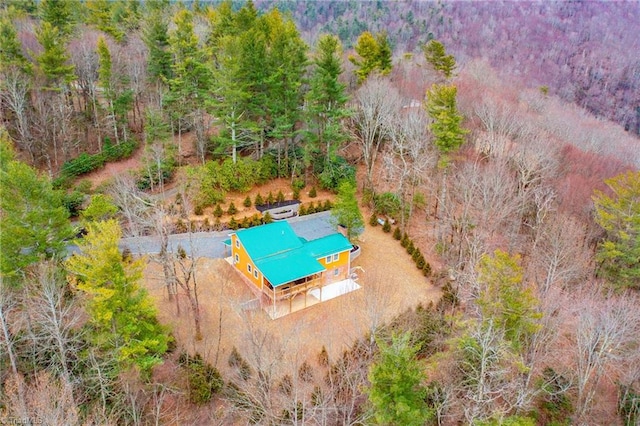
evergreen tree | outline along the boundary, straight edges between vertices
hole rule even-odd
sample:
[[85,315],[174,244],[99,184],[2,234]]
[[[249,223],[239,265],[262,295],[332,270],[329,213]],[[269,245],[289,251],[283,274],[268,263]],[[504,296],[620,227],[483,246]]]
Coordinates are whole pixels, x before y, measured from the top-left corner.
[[168,21],[166,13],[161,9],[152,9],[146,17],[143,32],[143,40],[149,51],[148,64],[148,72],[151,77],[157,81],[162,82],[166,81],[171,78],[171,54],[169,50]]
[[22,52],[21,42],[18,39],[15,27],[7,15],[3,13],[0,17],[0,73],[5,73],[11,68],[16,69],[25,74],[30,74],[31,70],[31,64],[25,57]]
[[70,58],[64,43],[64,39],[61,35],[59,29],[48,22],[44,21],[36,31],[36,38],[43,48],[43,52],[36,58],[40,69],[47,81],[46,88],[50,90],[60,91],[74,79],[74,66],[68,63]]
[[352,55],[348,59],[359,68],[355,71],[358,78],[359,83],[364,82],[371,73],[375,71],[382,75],[386,75],[390,73],[392,69],[392,53],[387,36],[385,31],[374,35],[368,31],[364,31],[359,37],[355,46],[355,50],[359,58]]
[[351,240],[361,234],[364,230],[364,220],[359,208],[356,196],[356,188],[355,183],[345,180],[339,184],[335,205],[331,213],[332,217],[336,224],[346,227],[347,231],[347,238]]
[[419,348],[411,345],[411,337],[409,333],[398,335],[393,335],[390,345],[381,340],[378,341],[380,352],[379,359],[372,364],[369,373],[370,386],[368,390],[368,397],[373,409],[375,423],[383,425],[406,426],[417,426],[425,424],[434,414],[428,407],[426,403],[427,390],[422,383],[425,379],[423,370],[416,357]]
[[112,36],[115,40],[119,42],[123,41],[125,34],[115,23],[113,17],[113,9],[116,4],[116,2],[108,0],[87,0],[86,4],[87,12],[88,12],[87,23],[95,25],[100,30]]
[[435,143],[441,154],[445,157],[445,162],[448,154],[458,149],[464,142],[464,135],[468,132],[461,127],[462,118],[457,109],[456,97],[457,93],[457,88],[452,85],[442,85],[434,84],[427,93],[427,98],[426,109],[432,121],[429,127],[435,138]]
[[640,285],[640,171],[630,171],[605,181],[612,193],[612,197],[598,190],[593,197],[596,210],[596,221],[607,233],[607,237],[599,245],[597,257],[601,264],[601,273],[615,286],[621,288],[629,287],[639,289]]
[[296,130],[296,124],[301,120],[304,95],[303,86],[307,63],[307,46],[301,37],[294,22],[289,18],[284,19],[276,8],[261,18],[268,31],[269,48],[267,58],[268,67],[270,72],[268,78],[269,94],[267,98],[268,114],[272,120],[271,136],[284,142],[284,169],[289,171],[289,149],[293,143]]
[[539,329],[539,314],[537,308],[539,303],[530,289],[524,285],[522,268],[519,263],[519,255],[512,256],[500,250],[496,250],[492,256],[483,255],[479,267],[479,281],[483,287],[478,298],[477,303],[481,310],[483,318],[503,330],[505,339],[511,343],[514,349],[519,350],[525,345],[529,336]]
[[[172,66],[173,76],[168,82],[170,90],[167,96],[167,101],[173,113],[174,118],[178,123],[178,132],[182,132],[181,121],[187,116],[191,116],[197,132],[198,127],[203,130],[204,113],[206,100],[209,93],[212,81],[210,69],[206,64],[205,52],[200,48],[198,38],[194,32],[193,17],[192,13],[185,9],[181,9],[174,16],[175,29],[169,36],[170,51],[174,57]],[[199,134],[197,148],[200,159],[204,164],[205,153],[204,134]]]
[[81,253],[68,259],[66,263],[68,271],[75,276],[77,288],[89,297],[87,308],[90,318],[89,322],[95,345],[106,352],[114,352],[122,369],[135,365],[147,373],[154,365],[161,362],[161,356],[166,352],[168,340],[166,330],[157,322],[155,309],[151,300],[139,285],[144,265],[144,259],[132,260],[123,256],[119,251],[118,242],[121,237],[121,229],[115,219],[103,222],[96,222],[88,224],[88,235],[78,243]]
[[342,64],[342,50],[339,39],[335,36],[326,34],[320,37],[313,60],[313,66],[310,81],[310,89],[306,96],[308,121],[309,125],[308,136],[311,142],[310,147],[317,147],[325,152],[324,167],[330,167],[332,158],[336,156],[336,152],[347,138],[347,134],[341,121],[349,115],[349,110],[345,107],[348,99],[346,92],[346,85],[339,80],[343,71]]
[[[81,6],[79,1],[75,0],[41,0],[39,4],[39,14],[42,22],[45,22],[58,29],[59,36],[65,40],[73,31],[75,24],[74,8],[77,9]],[[63,44],[64,40],[60,40]]]
[[425,45],[423,47],[423,51],[427,62],[437,71],[441,72],[444,76],[447,79],[451,78],[456,67],[456,62],[453,55],[447,55],[444,45],[435,39],[430,41]]
[[66,241],[72,237],[74,232],[68,219],[69,214],[62,203],[62,194],[58,191],[54,191],[49,180],[38,175],[36,171],[27,165],[15,159],[6,133],[0,132],[0,146],[2,150],[2,157],[0,167],[0,230],[0,245],[2,252],[0,259],[0,272],[7,278],[18,278],[22,276],[25,268],[43,258],[46,259],[63,257],[66,251]]

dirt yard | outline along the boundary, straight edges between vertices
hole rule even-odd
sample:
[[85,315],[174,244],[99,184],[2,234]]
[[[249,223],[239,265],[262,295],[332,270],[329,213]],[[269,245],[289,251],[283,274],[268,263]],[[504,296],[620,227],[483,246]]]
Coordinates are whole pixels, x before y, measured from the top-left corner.
[[201,310],[203,339],[195,342],[193,324],[186,298],[180,300],[181,315],[177,316],[175,302],[170,302],[162,285],[162,270],[157,264],[150,263],[145,273],[145,284],[158,306],[160,321],[170,326],[181,350],[200,353],[224,373],[229,373],[227,362],[231,349],[235,346],[251,364],[268,360],[295,368],[305,359],[313,361],[324,345],[332,359],[371,329],[377,328],[400,312],[418,304],[437,300],[440,294],[415,267],[409,256],[396,240],[378,228],[367,227],[361,238],[362,253],[352,266],[358,266],[358,283],[363,287],[356,291],[272,321],[263,310],[242,310],[242,304],[253,299],[253,295],[231,266],[223,259],[200,259],[197,275]]

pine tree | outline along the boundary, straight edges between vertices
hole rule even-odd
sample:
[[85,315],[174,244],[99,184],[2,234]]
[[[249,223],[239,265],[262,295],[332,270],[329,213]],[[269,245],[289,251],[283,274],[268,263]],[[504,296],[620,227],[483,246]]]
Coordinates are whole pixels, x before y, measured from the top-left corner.
[[42,22],[40,27],[36,29],[36,38],[43,48],[43,52],[36,58],[40,70],[47,79],[46,88],[50,90],[59,91],[65,87],[75,78],[73,65],[68,64],[70,58],[67,50],[64,44],[64,39],[61,35],[59,29],[48,22]]
[[371,73],[375,71],[382,75],[388,75],[392,69],[392,52],[388,40],[386,32],[382,32],[374,35],[368,31],[364,31],[359,37],[355,46],[355,50],[359,58],[352,55],[348,59],[358,67],[355,72],[358,77],[358,83],[364,82]]
[[[66,40],[68,36],[70,36],[74,29],[75,23],[74,8],[77,9],[80,7],[80,2],[72,0],[41,0],[39,4],[39,14],[42,22],[45,22],[58,29],[59,36]],[[63,40],[60,41],[64,44]]]
[[370,386],[367,391],[369,400],[372,406],[375,420],[378,424],[401,426],[424,425],[435,414],[429,408],[426,403],[427,390],[422,383],[425,379],[423,369],[416,357],[419,348],[411,345],[411,337],[409,333],[398,335],[393,335],[390,344],[379,339],[380,356],[370,367],[369,376]]
[[519,349],[526,344],[527,338],[539,328],[538,320],[541,316],[537,310],[538,302],[531,289],[526,287],[523,282],[523,273],[519,256],[512,256],[502,250],[496,250],[492,256],[483,256],[479,265],[479,281],[483,286],[477,301],[485,321],[490,321],[504,330],[505,339],[509,341],[515,349]]
[[169,50],[168,21],[166,15],[161,8],[160,10],[152,9],[146,19],[143,34],[143,40],[149,51],[148,66],[148,72],[151,77],[159,82],[164,82],[169,80],[172,75],[171,65],[172,61],[171,54]]
[[434,84],[427,93],[427,98],[426,109],[432,121],[429,127],[435,138],[434,142],[446,161],[447,156],[452,152],[457,150],[464,142],[464,135],[468,132],[461,127],[462,117],[458,112],[456,102],[457,88],[452,85],[442,85]]
[[444,45],[435,39],[430,41],[425,45],[423,47],[423,51],[427,62],[437,71],[441,72],[444,76],[447,79],[451,78],[456,67],[456,62],[453,55],[447,55]]
[[310,89],[306,96],[309,127],[307,134],[310,139],[310,143],[306,150],[318,148],[324,150],[325,157],[324,162],[324,167],[329,167],[331,163],[331,158],[335,156],[336,152],[347,138],[347,134],[341,121],[349,115],[349,110],[345,107],[348,97],[346,93],[346,85],[339,80],[343,71],[342,64],[342,49],[338,37],[325,34],[320,37],[314,55],[312,73],[310,80]]
[[66,252],[67,241],[74,233],[68,218],[69,214],[62,203],[62,194],[52,189],[51,183],[47,178],[39,176],[35,170],[14,158],[13,151],[10,147],[6,133],[0,131],[0,146],[2,153],[0,168],[0,233],[0,245],[2,252],[0,259],[0,273],[9,279],[20,278],[24,273],[25,268],[41,259],[62,258]]
[[[31,64],[25,57],[22,52],[21,44],[17,36],[16,30],[9,17],[4,14],[0,15],[0,73],[7,72],[10,68],[14,68],[27,75],[31,73]],[[2,87],[1,82],[0,87]]]
[[601,273],[615,286],[621,288],[630,287],[636,289],[640,288],[640,171],[630,171],[604,181],[613,193],[612,197],[598,190],[593,197],[596,210],[596,221],[607,233],[607,237],[599,245],[597,257],[601,264]]
[[354,183],[350,181],[344,181],[340,183],[334,207],[331,212],[332,217],[336,224],[346,227],[346,237],[350,240],[360,235],[364,230],[364,223],[362,215],[359,208],[356,196],[356,188]]
[[95,345],[105,351],[114,352],[122,369],[136,364],[143,372],[148,372],[154,365],[161,362],[161,356],[166,352],[168,341],[166,331],[157,321],[153,303],[144,290],[139,287],[144,265],[144,259],[135,261],[123,257],[117,246],[122,233],[116,220],[89,223],[87,236],[77,243],[81,253],[69,258],[66,263],[67,269],[75,277],[77,288],[88,296],[87,307],[91,332]]

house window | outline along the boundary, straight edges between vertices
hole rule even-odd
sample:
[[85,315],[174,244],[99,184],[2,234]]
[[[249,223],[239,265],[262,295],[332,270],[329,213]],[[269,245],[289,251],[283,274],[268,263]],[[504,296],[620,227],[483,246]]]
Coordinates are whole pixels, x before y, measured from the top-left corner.
[[258,277],[258,270],[256,269],[254,269],[254,273],[253,273],[255,278],[257,279]]
[[327,263],[327,264],[332,262],[332,256],[327,256],[325,259],[325,263]]
[[247,270],[250,274],[252,272],[252,268],[251,264],[247,264]]
[[237,254],[235,254],[235,262],[233,263],[237,263],[235,264],[239,263],[239,255]]
[[334,262],[338,261],[339,257],[339,254],[334,254],[333,256],[333,260]]
[[334,277],[335,276],[338,276],[339,274],[339,269],[337,268],[335,268],[333,272]]
[[235,244],[238,249],[240,247],[240,243],[238,238],[236,236],[235,240]]

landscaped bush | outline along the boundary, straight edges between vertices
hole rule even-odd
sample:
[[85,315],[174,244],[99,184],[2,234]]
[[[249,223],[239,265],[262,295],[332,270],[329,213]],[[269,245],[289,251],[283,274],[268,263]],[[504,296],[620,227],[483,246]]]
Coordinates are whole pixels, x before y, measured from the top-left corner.
[[394,230],[393,234],[393,238],[396,240],[400,241],[402,237],[402,235],[399,227],[396,227]]
[[285,199],[284,195],[280,189],[276,197],[276,202],[280,203],[285,201]]
[[378,223],[377,216],[375,213],[371,215],[369,219],[369,225],[374,227],[378,226]]
[[327,211],[332,209],[333,207],[333,205],[331,201],[327,199],[323,204],[323,208],[322,206],[323,211]]
[[314,198],[317,197],[317,191],[315,186],[309,191],[308,195],[310,198]]
[[199,216],[203,214],[204,212],[204,207],[198,204],[194,207],[194,214]]
[[269,205],[274,204],[275,200],[275,199],[272,192],[270,191],[265,201],[267,205]]
[[242,379],[246,381],[250,378],[252,374],[252,370],[248,363],[246,362],[237,350],[235,346],[234,346],[229,356],[228,362],[229,366],[237,369],[239,374]]
[[385,192],[381,194],[374,195],[373,199],[374,205],[374,211],[378,214],[392,217],[396,217],[401,210],[402,204],[400,198],[396,194],[389,192]]
[[252,203],[251,199],[248,195],[243,202],[244,207],[248,207],[247,208],[251,207]]
[[222,216],[224,213],[220,205],[221,204],[216,204],[216,206],[213,212],[214,217],[218,218],[222,217]]
[[257,194],[255,198],[254,205],[256,206],[260,206],[265,204],[264,200],[261,194]]
[[189,397],[190,402],[199,405],[205,404],[218,392],[222,389],[224,383],[220,374],[216,368],[205,362],[199,354],[192,356],[182,353],[178,360],[179,364],[186,370],[187,374]]
[[237,209],[233,202],[231,202],[228,208],[227,213],[232,216],[236,214],[237,213]]
[[262,223],[264,224],[268,224],[273,222],[273,219],[270,213],[267,211],[262,218]]
[[387,233],[391,232],[391,225],[388,219],[385,219],[385,221],[382,228],[383,232]]
[[300,189],[296,188],[293,188],[293,200],[300,200]]
[[236,217],[232,217],[228,224],[229,229],[233,230],[237,230],[239,227],[239,225],[235,218]]

